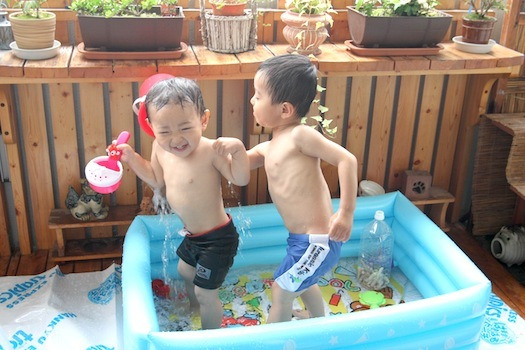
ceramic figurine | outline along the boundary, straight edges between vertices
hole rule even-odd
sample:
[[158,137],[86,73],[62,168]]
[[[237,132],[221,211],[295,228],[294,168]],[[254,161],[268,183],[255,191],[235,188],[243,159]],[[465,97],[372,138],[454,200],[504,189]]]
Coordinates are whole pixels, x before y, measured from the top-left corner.
[[102,194],[95,192],[89,185],[88,181],[85,179],[81,179],[82,194],[80,196],[71,185],[70,187],[65,202],[66,207],[70,210],[71,214],[77,219],[83,221],[88,221],[93,219],[100,220],[105,219],[108,215],[109,210],[107,206],[104,205],[102,198]]

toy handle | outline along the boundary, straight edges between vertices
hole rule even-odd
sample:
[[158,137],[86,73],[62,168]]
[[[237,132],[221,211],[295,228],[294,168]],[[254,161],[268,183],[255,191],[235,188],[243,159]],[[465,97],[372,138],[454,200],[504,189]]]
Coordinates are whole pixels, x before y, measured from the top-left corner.
[[122,131],[119,135],[116,141],[116,145],[122,144],[123,143],[127,143],[130,137],[130,133],[126,131]]

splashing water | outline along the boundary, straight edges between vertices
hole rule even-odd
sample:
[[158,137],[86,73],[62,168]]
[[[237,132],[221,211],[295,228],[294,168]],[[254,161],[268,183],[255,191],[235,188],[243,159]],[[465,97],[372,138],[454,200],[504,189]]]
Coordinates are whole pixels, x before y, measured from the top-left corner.
[[231,211],[227,211],[232,217],[234,219],[236,228],[239,234],[239,246],[241,247],[243,243],[243,237],[251,237],[251,233],[250,229],[251,223],[251,219],[245,216],[242,205],[232,183],[229,181],[227,182],[229,193],[231,198],[236,198],[237,204],[238,209],[234,215]]

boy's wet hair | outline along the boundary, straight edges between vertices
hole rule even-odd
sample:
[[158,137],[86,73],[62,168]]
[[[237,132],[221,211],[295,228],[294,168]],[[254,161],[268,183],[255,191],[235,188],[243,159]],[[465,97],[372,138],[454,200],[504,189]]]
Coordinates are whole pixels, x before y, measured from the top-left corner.
[[148,110],[152,106],[156,111],[171,103],[178,104],[184,108],[185,104],[193,106],[201,117],[204,113],[205,107],[201,91],[195,81],[189,79],[176,77],[156,83],[146,95],[145,103]]
[[317,71],[315,67],[306,56],[290,54],[273,57],[264,61],[257,70],[262,75],[271,96],[272,104],[287,102],[291,103],[296,109],[297,116],[301,118],[307,114],[317,91]]

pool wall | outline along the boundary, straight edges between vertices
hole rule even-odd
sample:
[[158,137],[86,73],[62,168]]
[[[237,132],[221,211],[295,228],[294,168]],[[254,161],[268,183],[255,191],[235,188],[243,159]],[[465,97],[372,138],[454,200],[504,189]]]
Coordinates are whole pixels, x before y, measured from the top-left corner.
[[[491,290],[490,282],[445,233],[398,191],[384,195],[358,198],[351,238],[343,245],[342,257],[356,256],[362,229],[373,217],[376,210],[384,210],[387,222],[392,226],[395,238],[394,257],[395,263],[423,295],[424,299],[389,307],[312,319],[248,327],[238,327],[204,331],[160,332],[154,305],[150,280],[163,277],[162,255],[166,232],[172,232],[172,249],[183,239],[176,232],[183,226],[177,216],[138,216],[131,225],[126,235],[123,254],[122,275],[125,349],[305,349],[350,349],[354,348],[395,349],[444,348],[477,349],[485,310]],[[233,268],[262,264],[274,264],[280,262],[285,253],[287,232],[273,203],[228,209],[241,234],[241,243]],[[176,278],[177,256],[171,248],[169,267],[170,276]],[[333,199],[334,208],[338,208],[339,200]]]

